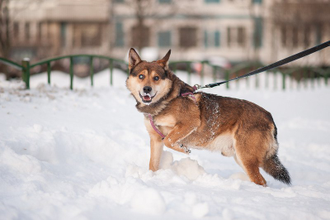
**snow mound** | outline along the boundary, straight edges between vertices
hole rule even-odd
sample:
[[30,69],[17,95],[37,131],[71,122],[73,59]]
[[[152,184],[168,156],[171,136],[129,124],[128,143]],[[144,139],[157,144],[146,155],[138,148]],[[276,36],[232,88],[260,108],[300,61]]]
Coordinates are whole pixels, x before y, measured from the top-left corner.
[[204,174],[205,174],[205,170],[197,163],[199,162],[190,158],[184,158],[178,161],[173,161],[173,156],[170,152],[166,151],[164,151],[162,157],[160,168],[165,169],[170,169],[177,175],[186,177],[187,179],[191,181],[195,180],[200,176]]
[[148,188],[139,191],[134,195],[131,201],[131,205],[133,210],[137,212],[145,214],[160,215],[164,213],[166,209],[166,205],[164,200],[160,193],[156,190],[152,188]]
[[[150,151],[148,134],[143,123],[143,116],[135,108],[135,101],[125,87],[126,72],[114,71],[114,86],[109,88],[109,70],[95,75],[95,87],[91,89],[89,79],[74,79],[74,91],[69,90],[69,77],[62,73],[52,73],[52,86],[45,84],[47,80],[46,74],[31,77],[31,90],[22,90],[22,81],[5,81],[0,76],[0,219],[145,219],[240,219],[288,219],[292,220],[311,219],[329,219],[330,195],[330,144],[329,139],[330,123],[329,108],[330,110],[329,88],[321,86],[306,89],[281,91],[272,89],[264,90],[252,90],[238,83],[230,84],[240,89],[226,90],[224,86],[209,90],[208,92],[249,100],[263,107],[272,113],[278,129],[279,158],[289,171],[293,182],[292,186],[285,185],[261,171],[268,184],[266,188],[251,183],[233,158],[223,157],[220,153],[195,150],[188,156],[165,148],[159,170],[155,173],[148,170]],[[192,84],[200,82],[192,75]],[[205,83],[213,81],[205,76]]]

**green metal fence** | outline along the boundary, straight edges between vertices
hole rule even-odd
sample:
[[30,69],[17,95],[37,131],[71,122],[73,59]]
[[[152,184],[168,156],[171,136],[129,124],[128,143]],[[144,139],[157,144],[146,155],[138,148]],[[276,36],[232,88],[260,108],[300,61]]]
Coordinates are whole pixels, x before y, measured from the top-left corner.
[[[18,70],[22,71],[22,79],[25,83],[27,89],[30,89],[30,73],[32,68],[39,66],[46,65],[47,67],[47,79],[49,85],[51,81],[52,62],[65,59],[69,59],[70,89],[73,90],[74,64],[74,58],[84,57],[89,60],[91,87],[94,85],[94,69],[93,65],[95,59],[102,59],[108,61],[108,67],[110,71],[110,80],[109,84],[113,85],[113,75],[114,63],[123,64],[128,71],[128,67],[125,61],[105,56],[86,54],[79,54],[77,55],[70,55],[57,57],[44,60],[31,64],[28,58],[23,59],[21,65],[10,60],[0,57],[0,62],[12,67]],[[263,64],[259,62],[244,62],[236,65],[232,68],[226,69],[220,66],[214,65],[206,61],[173,61],[169,63],[170,69],[176,73],[180,68],[188,73],[188,84],[191,84],[191,78],[192,74],[199,74],[200,85],[204,85],[204,78],[207,76],[211,76],[214,82],[225,80],[236,77],[263,66]],[[266,88],[271,87],[268,81],[269,75],[281,76],[281,86],[283,90],[287,89],[289,84],[287,79],[296,80],[298,87],[307,86],[307,82],[309,81],[313,87],[323,81],[325,85],[328,85],[328,79],[330,76],[330,68],[321,68],[317,67],[303,66],[304,67],[277,68],[262,74],[266,74]],[[260,84],[259,75],[242,79],[226,84],[226,88],[229,89],[231,85],[236,84],[237,88],[243,79],[247,86],[251,86],[258,88]],[[277,88],[278,81],[275,79],[273,87]],[[196,70],[196,64],[200,66]],[[256,80],[254,82],[251,83],[252,80]]]
[[52,62],[64,59],[69,59],[70,63],[69,71],[70,77],[70,87],[71,91],[73,88],[74,66],[74,59],[80,57],[87,57],[89,60],[90,73],[91,85],[92,87],[94,84],[94,70],[93,63],[95,58],[101,59],[108,60],[108,62],[110,73],[110,85],[114,84],[113,83],[113,75],[114,63],[121,63],[127,66],[126,62],[122,60],[109,57],[100,55],[82,54],[74,55],[61,56],[44,60],[31,64],[28,58],[23,59],[21,65],[7,59],[0,57],[0,62],[15,68],[22,71],[22,79],[25,83],[27,89],[31,88],[30,87],[30,73],[31,69],[37,66],[47,65],[47,79],[49,85],[51,82],[51,64]]

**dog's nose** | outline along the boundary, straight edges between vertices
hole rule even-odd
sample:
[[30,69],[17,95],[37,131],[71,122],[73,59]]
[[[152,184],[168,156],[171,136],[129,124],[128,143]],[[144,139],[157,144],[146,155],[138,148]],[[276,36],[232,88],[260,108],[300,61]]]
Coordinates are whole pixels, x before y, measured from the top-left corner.
[[145,86],[143,89],[144,92],[146,93],[150,93],[152,90],[153,89],[149,86]]

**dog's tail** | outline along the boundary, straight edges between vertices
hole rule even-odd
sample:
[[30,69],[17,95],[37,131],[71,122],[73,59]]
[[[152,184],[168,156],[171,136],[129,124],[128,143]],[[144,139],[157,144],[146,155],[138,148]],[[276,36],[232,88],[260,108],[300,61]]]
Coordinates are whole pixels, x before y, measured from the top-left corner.
[[291,185],[291,179],[288,171],[287,170],[280,161],[276,153],[274,155],[270,157],[265,159],[262,167],[265,171],[276,179],[280,181],[289,185]]

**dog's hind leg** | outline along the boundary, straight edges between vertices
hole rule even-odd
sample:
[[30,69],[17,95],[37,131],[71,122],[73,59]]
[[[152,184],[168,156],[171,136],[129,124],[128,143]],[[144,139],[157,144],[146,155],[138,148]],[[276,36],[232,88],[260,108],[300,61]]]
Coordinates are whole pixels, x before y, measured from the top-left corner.
[[249,177],[251,181],[259,185],[266,186],[266,181],[262,175],[260,173],[259,166],[260,162],[256,156],[247,152],[246,153],[247,146],[243,146],[239,144],[241,143],[236,143],[236,157],[235,159],[238,164],[242,167]]

